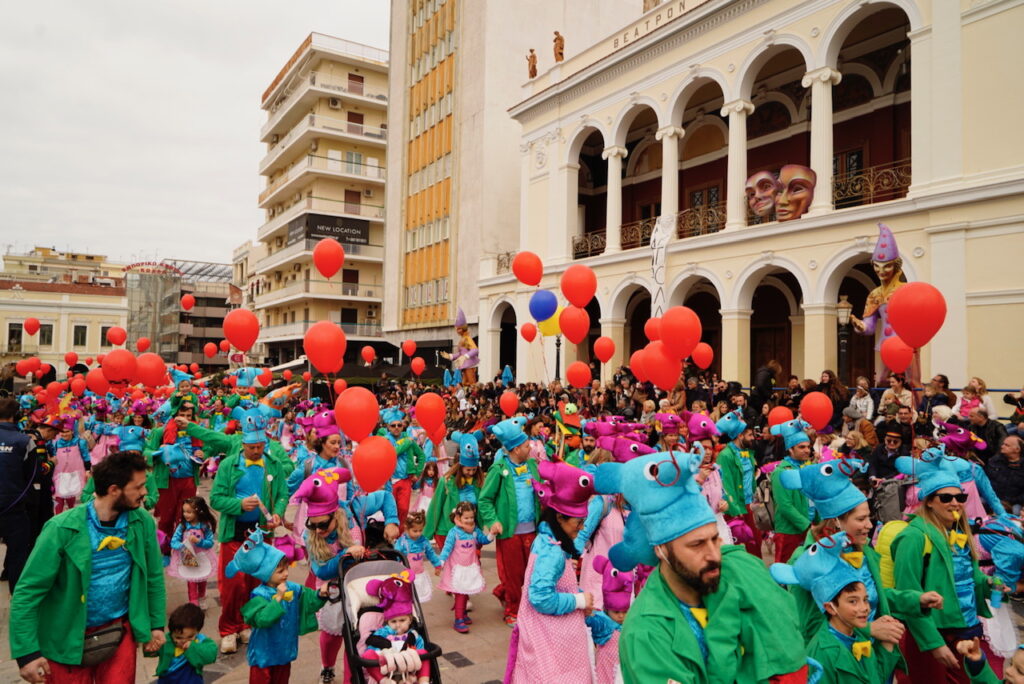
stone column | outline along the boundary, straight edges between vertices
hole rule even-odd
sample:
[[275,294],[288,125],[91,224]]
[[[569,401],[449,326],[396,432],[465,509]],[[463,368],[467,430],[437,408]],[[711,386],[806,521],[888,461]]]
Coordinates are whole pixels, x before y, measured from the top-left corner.
[[810,166],[817,176],[814,200],[808,210],[808,215],[821,214],[832,210],[833,161],[833,128],[832,87],[840,82],[842,77],[841,73],[829,67],[823,67],[805,74],[802,80],[802,87],[811,87],[811,121]]
[[615,352],[610,360],[606,363],[601,364],[601,377],[602,383],[611,380],[616,369],[620,366],[628,364],[627,343],[625,336],[625,319],[606,318],[602,317],[601,324],[601,334],[612,339],[615,345]]
[[658,130],[655,137],[662,142],[661,214],[663,216],[672,216],[678,213],[679,209],[679,142],[685,133],[683,128],[676,126],[667,126]]
[[607,160],[607,176],[606,245],[605,253],[621,252],[622,193],[622,162],[628,151],[622,146],[612,146],[604,149],[602,153],[602,158]]
[[479,338],[478,347],[481,353],[478,368],[478,378],[492,378],[501,372],[500,364],[500,328],[483,328],[481,325],[478,329]]
[[744,387],[750,384],[750,320],[752,313],[752,309],[736,309],[728,310],[724,309],[720,312],[722,316],[722,351],[721,355],[722,371],[721,377],[727,381],[738,380]]
[[[791,324],[791,354],[790,369],[784,369],[784,373],[796,375],[801,378],[808,377],[804,371],[804,347],[805,343],[804,334],[804,317],[801,315],[792,315],[788,318]],[[779,383],[784,383],[785,379],[777,379]]]
[[[754,111],[754,106],[749,101],[740,99],[725,104],[720,112],[729,118],[728,162],[726,199],[727,209],[726,230],[744,227],[747,223],[747,209],[744,190],[747,173],[747,134],[746,117]],[[748,365],[748,360],[744,359],[744,365]]]
[[837,372],[838,354],[838,333],[835,303],[825,303],[821,304],[803,304],[804,314],[804,376],[815,378],[824,370],[829,369]]

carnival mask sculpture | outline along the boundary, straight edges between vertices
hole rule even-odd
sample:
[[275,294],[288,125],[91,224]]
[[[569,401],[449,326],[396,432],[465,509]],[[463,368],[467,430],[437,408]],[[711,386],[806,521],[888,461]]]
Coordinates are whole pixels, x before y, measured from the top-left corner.
[[776,202],[776,215],[779,222],[794,220],[802,216],[809,208],[813,201],[816,182],[816,174],[813,170],[806,166],[794,164],[787,164],[780,169],[778,182],[780,187],[778,198]]

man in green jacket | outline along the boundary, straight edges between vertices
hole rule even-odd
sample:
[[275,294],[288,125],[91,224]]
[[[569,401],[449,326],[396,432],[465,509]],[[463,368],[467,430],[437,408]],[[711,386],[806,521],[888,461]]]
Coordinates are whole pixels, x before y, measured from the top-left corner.
[[787,489],[782,482],[782,472],[801,468],[812,456],[810,440],[803,428],[811,427],[799,418],[771,427],[771,434],[783,437],[788,454],[776,467],[771,476],[771,491],[775,506],[775,562],[786,563],[798,547],[802,545],[812,521],[811,505],[805,495],[799,490]]
[[[10,652],[19,664],[21,677],[30,682],[61,681],[135,682],[137,643],[143,643],[145,652],[157,652],[164,644],[165,591],[162,561],[156,539],[156,526],[152,516],[141,508],[146,492],[147,463],[140,454],[120,451],[109,456],[91,470],[98,496],[90,503],[70,509],[47,522],[37,540],[10,604]],[[101,663],[87,667],[88,680],[80,679],[86,636],[102,632],[118,631],[122,632],[119,646]]]
[[525,419],[518,417],[504,420],[488,429],[501,443],[508,456],[490,467],[480,492],[478,505],[480,525],[496,538],[496,558],[499,584],[492,592],[503,603],[505,623],[511,626],[516,623],[531,546],[536,535],[536,526],[539,515],[539,504],[531,482],[538,480],[537,461],[529,457],[530,449],[528,438],[523,430]]
[[[219,512],[218,539],[220,543],[218,569],[218,584],[222,611],[218,624],[223,654],[237,651],[238,636],[246,644],[249,631],[241,615],[242,606],[249,600],[251,592],[260,582],[244,574],[227,577],[225,570],[248,535],[256,526],[266,526],[272,530],[281,524],[288,503],[287,472],[276,458],[269,455],[266,437],[262,430],[243,432],[240,438],[232,437],[231,451],[221,462],[216,475],[210,497],[211,507]],[[217,433],[190,423],[186,431],[201,438],[217,439]]]
[[720,440],[727,442],[725,446],[718,454],[717,462],[720,467],[724,497],[728,505],[725,514],[731,518],[741,518],[751,531],[751,540],[745,543],[746,550],[756,557],[761,558],[762,537],[751,510],[756,486],[757,462],[752,448],[754,439],[753,431],[742,418],[740,411],[732,411],[715,423],[720,433]]

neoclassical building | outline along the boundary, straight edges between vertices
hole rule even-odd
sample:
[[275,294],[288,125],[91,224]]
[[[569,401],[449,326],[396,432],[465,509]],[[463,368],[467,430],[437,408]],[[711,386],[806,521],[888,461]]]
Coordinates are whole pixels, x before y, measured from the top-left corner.
[[[944,293],[948,307],[945,327],[922,352],[922,373],[945,372],[957,387],[975,374],[998,388],[1019,388],[1024,378],[1024,357],[1016,351],[1024,308],[1024,141],[1016,128],[1024,103],[1019,67],[1024,63],[1024,2],[1012,0],[671,0],[658,5],[621,30],[527,82],[510,115],[522,125],[519,248],[538,253],[546,266],[541,287],[558,291],[559,276],[570,264],[585,263],[598,273],[598,293],[589,308],[592,330],[581,345],[562,344],[562,364],[590,358],[594,338],[607,334],[617,343],[612,369],[645,343],[642,326],[652,313],[682,303],[698,312],[721,375],[748,383],[753,370],[772,357],[798,376],[817,378],[823,369],[837,370],[843,380],[871,372],[875,364],[874,339],[854,334],[842,356],[836,304],[847,300],[859,316],[869,292],[877,283],[870,259],[881,221],[894,231],[907,280],[928,280]],[[479,323],[483,379],[510,363],[522,380],[553,377],[556,345],[551,338],[527,344],[516,331],[528,319],[531,289],[514,280],[509,253],[488,256],[481,264]],[[756,217],[749,208],[744,184],[759,171],[777,175],[787,164],[812,169],[817,183],[804,215],[780,222],[774,214]],[[652,234],[665,264],[662,278],[652,273]]]

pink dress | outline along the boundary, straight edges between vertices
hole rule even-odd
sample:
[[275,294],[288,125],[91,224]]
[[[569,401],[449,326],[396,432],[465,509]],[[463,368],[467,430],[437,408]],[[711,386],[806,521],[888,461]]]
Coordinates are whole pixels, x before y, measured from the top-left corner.
[[424,483],[419,490],[415,491],[414,501],[410,510],[412,512],[420,511],[427,512],[435,491],[435,485]]
[[[538,612],[529,600],[529,584],[537,556],[531,552],[525,574],[526,578],[516,624],[513,629],[504,684],[535,684],[539,682],[590,684],[594,683],[594,664],[591,657],[592,640],[582,611],[577,610],[561,615],[547,615]],[[567,560],[562,574],[555,585],[555,591],[561,593],[577,593],[579,589],[572,563]],[[583,672],[590,674],[587,678],[580,677]]]
[[582,556],[581,562],[580,585],[584,592],[590,592],[594,598],[594,610],[603,610],[602,575],[593,569],[593,561],[596,556],[608,556],[609,548],[623,540],[624,526],[624,519],[620,510],[610,502],[612,497],[605,497],[606,504],[609,508],[592,539],[592,545]]
[[102,462],[112,449],[116,450],[120,444],[120,440],[117,435],[104,433],[96,439],[96,443],[90,451],[90,457],[91,465],[97,465]]
[[620,630],[616,630],[610,638],[602,645],[597,647],[596,654],[596,671],[598,684],[614,684],[619,668],[619,640]]
[[77,445],[56,448],[55,464],[53,476],[54,495],[59,498],[68,499],[75,499],[82,493],[86,479],[86,474],[83,458]]
[[716,464],[705,480],[702,486],[702,492],[715,513],[716,523],[720,538],[723,544],[733,544],[733,539],[731,530],[724,518],[724,514],[718,510],[720,502],[723,502],[724,491],[721,476],[720,467]]
[[[480,562],[476,552],[477,542],[475,536],[471,538],[461,538],[457,535],[454,547],[444,564],[440,582],[438,586],[442,591],[470,595],[479,593],[485,589],[485,581],[480,568]],[[453,527],[453,531],[462,531]]]

